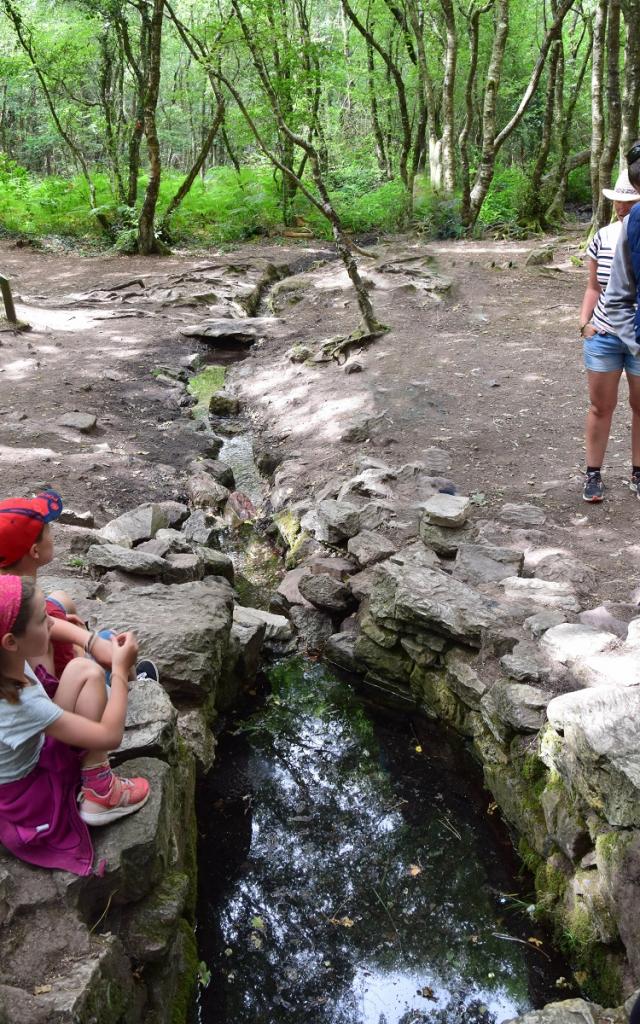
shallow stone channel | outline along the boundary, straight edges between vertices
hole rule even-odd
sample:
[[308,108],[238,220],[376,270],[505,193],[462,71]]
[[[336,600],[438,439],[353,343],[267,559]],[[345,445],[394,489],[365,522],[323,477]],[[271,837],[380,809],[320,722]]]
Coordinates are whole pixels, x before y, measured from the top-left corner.
[[203,1024],[330,1024],[496,1024],[570,993],[558,980],[571,975],[525,912],[532,899],[533,881],[519,874],[510,839],[492,810],[478,769],[460,741],[424,717],[369,705],[363,696],[320,664],[295,657],[269,669],[267,690],[256,709],[222,736],[215,765],[198,794],[200,830],[198,936],[201,956],[212,976],[201,992],[193,1018]]

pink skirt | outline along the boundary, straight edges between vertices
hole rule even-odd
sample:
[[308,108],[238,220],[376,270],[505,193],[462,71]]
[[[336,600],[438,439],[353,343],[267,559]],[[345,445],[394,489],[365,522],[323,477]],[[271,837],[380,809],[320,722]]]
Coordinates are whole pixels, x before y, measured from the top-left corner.
[[27,776],[14,782],[0,784],[0,843],[18,858],[36,866],[67,871],[84,876],[92,874],[93,850],[88,828],[78,814],[77,795],[80,784],[80,760],[83,753],[51,737],[46,737],[37,765]]

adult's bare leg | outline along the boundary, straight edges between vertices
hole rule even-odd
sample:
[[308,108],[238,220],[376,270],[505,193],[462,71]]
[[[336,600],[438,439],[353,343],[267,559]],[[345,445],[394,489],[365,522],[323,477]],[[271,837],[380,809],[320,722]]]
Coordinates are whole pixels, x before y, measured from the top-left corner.
[[627,378],[629,390],[629,402],[632,412],[632,428],[631,432],[632,442],[632,466],[640,466],[640,376],[633,374],[627,373]]
[[590,405],[586,419],[586,466],[600,467],[603,463],[609,437],[613,413],[617,403],[619,382],[622,370],[606,372],[587,371]]

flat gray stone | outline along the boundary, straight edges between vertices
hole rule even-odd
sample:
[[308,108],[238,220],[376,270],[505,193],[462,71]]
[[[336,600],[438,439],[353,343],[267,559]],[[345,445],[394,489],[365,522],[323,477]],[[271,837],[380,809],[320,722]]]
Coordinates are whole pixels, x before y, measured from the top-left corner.
[[382,535],[369,530],[364,530],[348,540],[347,547],[348,552],[355,557],[360,567],[364,568],[386,559],[396,551],[396,547],[392,542]]
[[304,649],[314,652],[323,651],[326,644],[334,632],[334,626],[331,617],[321,610],[311,607],[295,605],[290,610],[291,619],[298,633],[298,642]]
[[107,542],[127,547],[131,547],[143,541],[150,540],[156,535],[157,531],[168,526],[168,518],[166,513],[159,504],[148,503],[131,510],[111,521],[101,528],[99,532],[100,538]]
[[541,645],[553,660],[566,664],[608,650],[618,643],[618,638],[615,634],[597,629],[591,626],[580,623],[564,623],[550,628],[541,639]]
[[95,415],[77,412],[72,412],[62,416],[58,421],[58,425],[64,427],[77,430],[81,433],[86,434],[93,432],[97,425],[97,418]]
[[521,575],[524,559],[524,552],[510,548],[476,544],[462,543],[458,549],[456,560],[452,575],[463,582],[474,585],[499,581],[508,577]]
[[426,547],[434,551],[437,555],[448,558],[455,557],[459,548],[469,537],[469,528],[454,529],[437,526],[422,516],[419,529],[420,538]]
[[428,498],[424,505],[424,516],[429,524],[447,528],[460,528],[466,523],[471,506],[470,498],[457,495],[437,493]]
[[536,682],[548,680],[550,672],[548,664],[539,646],[531,641],[520,641],[509,654],[503,656],[499,661],[507,674],[514,679],[521,682]]
[[168,567],[163,573],[163,582],[170,584],[179,584],[202,579],[204,575],[204,560],[198,553],[173,553],[166,556]]
[[324,648],[324,656],[326,660],[348,671],[357,671],[357,659],[355,653],[355,648],[356,638],[355,634],[348,632],[339,632],[330,636],[327,641]]
[[165,514],[167,522],[167,527],[171,529],[179,529],[182,524],[189,516],[189,509],[187,505],[177,501],[167,500],[157,503]]
[[263,336],[268,328],[273,326],[277,321],[265,317],[255,318],[248,317],[246,318],[233,319],[219,318],[207,319],[199,323],[180,328],[179,333],[186,337],[197,337],[209,342],[223,342],[241,347],[247,347],[253,344],[259,336]]
[[127,626],[135,628],[141,652],[157,664],[162,684],[168,693],[203,701],[209,692],[214,691],[226,657],[232,620],[233,592],[227,581],[217,577],[209,577],[205,580],[175,585],[156,584],[142,588],[130,588],[123,592],[109,595],[104,603],[102,617],[117,631]]
[[478,593],[465,585],[441,572],[428,569],[413,570],[408,566],[402,573],[395,590],[393,617],[402,623],[439,632],[473,646],[480,646],[483,634],[504,626],[508,615],[499,603]]
[[[560,1002],[550,1003],[541,1010],[532,1011],[516,1018],[511,1018],[503,1024],[601,1024],[604,1012],[603,1008],[580,999],[571,999]],[[616,1019],[609,1018],[612,1024],[623,1024],[624,1018],[620,1017]]]
[[505,599],[520,602],[525,606],[530,605],[532,612],[536,606],[547,608],[553,608],[575,613],[580,612],[580,605],[571,584],[529,578],[515,577],[508,577],[498,583],[504,589]]
[[131,684],[128,702],[124,736],[120,747],[111,755],[111,759],[117,764],[135,757],[144,756],[170,760],[174,757],[176,749],[175,729],[177,714],[165,690],[160,683],[149,681],[136,681]]
[[182,525],[182,532],[186,540],[191,543],[208,547],[213,547],[217,545],[219,532],[226,527],[224,521],[203,509],[196,509]]
[[138,576],[161,577],[168,568],[168,564],[164,559],[152,554],[141,552],[114,544],[90,546],[86,556],[87,565],[101,573],[111,570],[117,570]]
[[538,732],[545,722],[547,705],[552,698],[552,694],[525,684],[498,681],[483,698],[482,705],[491,713],[495,713],[500,720],[517,732]]
[[544,609],[528,617],[524,621],[524,626],[527,628],[534,638],[538,638],[549,629],[555,626],[566,622],[566,613],[560,609],[552,609]]
[[228,580],[232,586],[234,583],[234,567],[232,559],[226,554],[211,548],[197,546],[196,550],[199,556],[202,560],[204,576],[218,576],[223,577]]
[[233,612],[233,622],[242,626],[254,626],[260,624],[265,625],[265,639],[269,641],[288,641],[293,638],[294,632],[291,622],[283,616],[259,609],[235,605]]
[[308,531],[318,540],[333,544],[338,544],[356,535],[360,529],[359,509],[351,503],[345,501],[341,502],[334,499],[327,499],[319,502],[315,509],[311,510],[302,517],[301,522],[302,528]]
[[93,513],[89,511],[83,512],[76,511],[66,506],[58,518],[57,522],[70,526],[83,527],[91,529],[94,527],[94,517]]
[[202,777],[209,772],[214,763],[216,742],[214,735],[204,712],[201,708],[189,708],[178,713],[177,726],[178,733],[188,749],[195,757],[197,774]]
[[352,604],[352,597],[348,587],[327,573],[313,574],[302,576],[299,583],[299,590],[303,597],[313,606],[335,614],[346,614]]
[[468,706],[474,710],[479,710],[481,701],[487,690],[487,686],[481,678],[475,666],[476,662],[476,657],[468,652],[458,648],[454,648],[447,652],[444,660],[446,669],[449,688]]
[[547,518],[540,508],[531,504],[519,504],[507,503],[501,507],[499,516],[502,521],[511,524],[519,526],[543,526]]

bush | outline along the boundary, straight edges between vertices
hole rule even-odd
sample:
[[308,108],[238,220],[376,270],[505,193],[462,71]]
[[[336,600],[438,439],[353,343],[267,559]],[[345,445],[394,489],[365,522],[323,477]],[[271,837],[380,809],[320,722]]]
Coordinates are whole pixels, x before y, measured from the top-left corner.
[[431,238],[442,240],[460,238],[466,233],[461,220],[460,203],[459,197],[445,196],[433,191],[425,180],[419,179],[416,184],[416,197],[414,209],[414,220],[417,228]]
[[488,226],[498,223],[518,222],[525,216],[528,204],[530,184],[528,174],[523,170],[514,166],[497,170],[479,215],[479,220],[483,225]]

